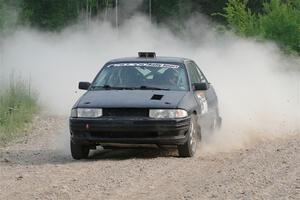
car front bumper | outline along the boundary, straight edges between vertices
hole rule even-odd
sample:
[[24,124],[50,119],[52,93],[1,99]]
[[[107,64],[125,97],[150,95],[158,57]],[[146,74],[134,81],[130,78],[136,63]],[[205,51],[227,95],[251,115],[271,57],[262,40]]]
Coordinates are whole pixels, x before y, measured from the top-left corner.
[[80,118],[70,118],[69,122],[70,128],[71,138],[73,142],[88,145],[99,145],[107,143],[134,144],[147,144],[170,145],[184,144],[187,140],[187,135],[190,125],[190,117],[179,119],[160,119],[124,117],[114,118],[102,117],[94,119]]

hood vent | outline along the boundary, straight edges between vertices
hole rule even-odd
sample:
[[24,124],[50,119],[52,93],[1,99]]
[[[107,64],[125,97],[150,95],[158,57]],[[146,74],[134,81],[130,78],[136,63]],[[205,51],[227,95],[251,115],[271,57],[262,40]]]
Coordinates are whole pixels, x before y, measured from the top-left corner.
[[161,100],[164,95],[154,94],[151,98],[151,100]]

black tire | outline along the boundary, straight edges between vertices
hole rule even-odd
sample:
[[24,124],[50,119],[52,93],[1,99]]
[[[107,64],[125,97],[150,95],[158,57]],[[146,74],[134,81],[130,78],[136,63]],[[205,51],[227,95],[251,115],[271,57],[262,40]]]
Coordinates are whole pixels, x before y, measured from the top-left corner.
[[82,159],[87,158],[89,154],[89,150],[90,150],[88,146],[84,146],[79,144],[77,144],[72,141],[70,141],[71,154],[73,158],[74,159],[78,160]]
[[217,118],[217,130],[220,130],[222,126],[222,119],[219,115]]
[[188,134],[188,138],[186,142],[182,145],[178,145],[178,152],[180,157],[192,157],[196,153],[197,145],[199,138],[201,138],[200,129],[197,123],[196,118],[194,115],[191,119],[191,123],[190,128],[187,134]]
[[213,134],[215,132],[221,129],[222,123],[222,118],[217,114],[213,117],[212,122],[208,130],[209,130],[209,133]]

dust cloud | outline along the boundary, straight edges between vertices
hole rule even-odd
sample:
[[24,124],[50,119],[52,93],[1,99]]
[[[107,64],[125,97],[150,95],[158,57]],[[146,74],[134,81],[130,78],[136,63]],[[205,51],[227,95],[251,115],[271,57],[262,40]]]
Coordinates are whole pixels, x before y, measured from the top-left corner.
[[86,25],[78,25],[70,27],[59,33],[52,33],[40,32],[26,27],[20,28],[11,35],[0,40],[0,66],[2,78],[13,70],[31,79],[31,83],[38,92],[40,101],[44,112],[57,115],[68,115],[71,107],[82,93],[77,89],[78,81],[91,81],[96,74],[107,61],[117,57],[136,56],[138,51],[155,51],[158,56],[179,56],[194,59],[214,86],[219,96],[220,111],[223,119],[223,125],[222,130],[210,137],[205,137],[202,146],[203,151],[224,151],[243,147],[258,139],[282,136],[299,132],[300,116],[300,107],[299,102],[300,94],[299,57],[295,57],[283,55],[275,44],[237,37],[231,32],[217,32],[211,22],[200,16],[195,16],[186,22],[186,28],[179,37],[168,28],[151,24],[144,16],[134,16],[120,25],[118,32],[110,23],[100,22],[93,22]]

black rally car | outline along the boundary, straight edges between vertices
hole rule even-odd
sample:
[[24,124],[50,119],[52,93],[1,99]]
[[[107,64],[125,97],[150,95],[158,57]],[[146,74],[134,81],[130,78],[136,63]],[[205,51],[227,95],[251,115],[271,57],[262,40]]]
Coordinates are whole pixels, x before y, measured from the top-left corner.
[[98,144],[105,148],[121,147],[125,145],[139,146],[146,145],[163,146],[168,145],[177,146],[179,155],[183,157],[190,157],[195,154],[197,143],[201,138],[201,131],[205,129],[212,130],[220,126],[221,122],[218,110],[218,100],[214,89],[194,61],[185,58],[165,57],[156,57],[155,53],[147,52],[140,52],[138,57],[128,58],[124,58],[112,60],[105,64],[92,83],[84,82],[79,82],[79,89],[88,90],[76,103],[72,109],[70,119],[70,129],[71,137],[70,144],[72,157],[75,159],[87,158],[90,149],[95,149]]

